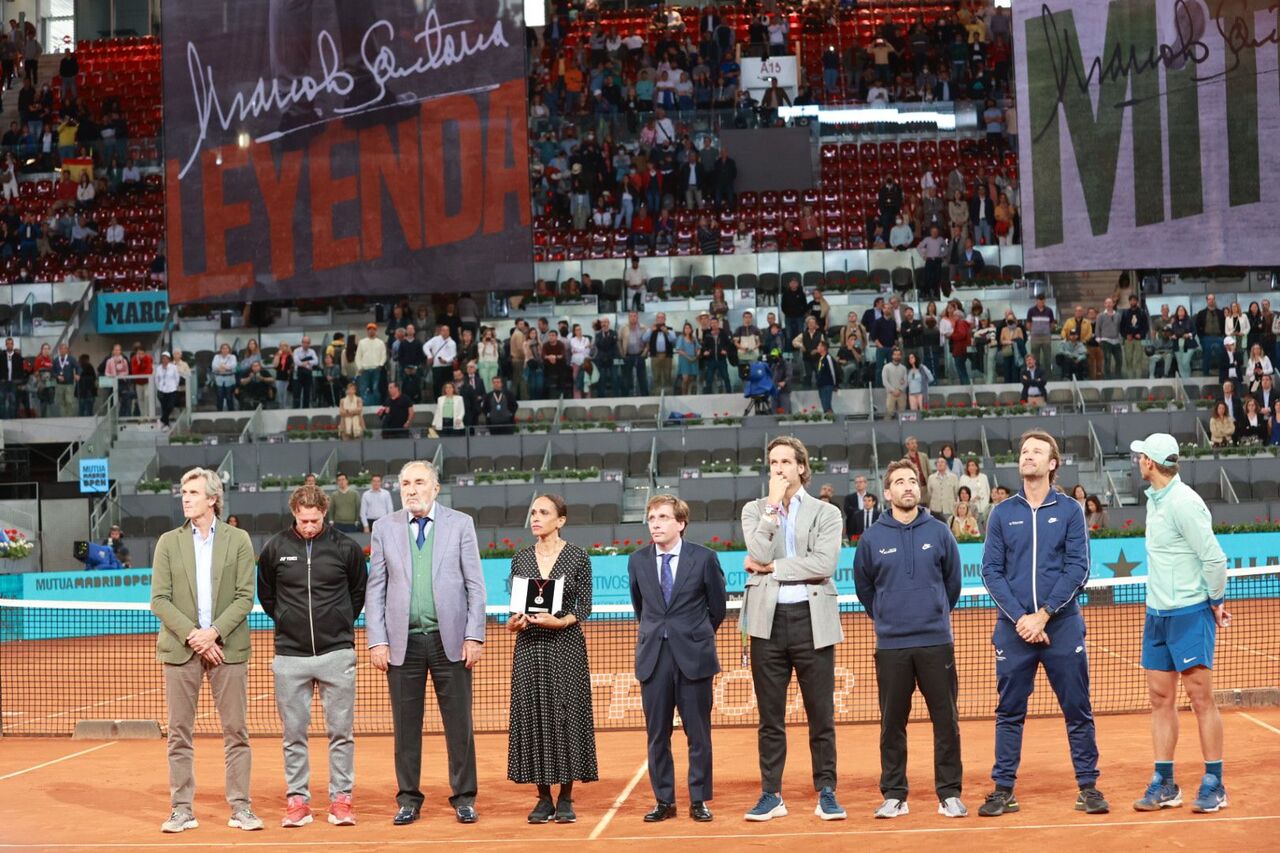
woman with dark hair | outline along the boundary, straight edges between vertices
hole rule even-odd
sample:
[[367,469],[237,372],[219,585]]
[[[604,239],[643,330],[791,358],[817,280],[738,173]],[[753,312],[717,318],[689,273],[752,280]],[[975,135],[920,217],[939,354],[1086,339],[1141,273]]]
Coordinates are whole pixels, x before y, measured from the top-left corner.
[[1077,484],[1071,489],[1071,496],[1084,510],[1087,498],[1087,493],[1083,485]]
[[1233,417],[1225,402],[1220,401],[1215,405],[1213,414],[1209,421],[1209,429],[1212,447],[1223,447],[1233,444],[1236,430],[1236,425]]
[[1109,521],[1107,513],[1103,507],[1098,497],[1091,495],[1085,499],[1085,510],[1087,527],[1091,530],[1097,530],[1109,527]]
[[[513,612],[506,625],[516,635],[512,665],[507,778],[516,783],[537,785],[537,802],[527,818],[529,823],[572,823],[577,820],[572,804],[573,783],[598,780],[591,687],[586,644],[580,623],[590,617],[592,606],[591,560],[584,550],[559,536],[567,520],[567,508],[562,496],[547,494],[534,499],[528,523],[537,541],[517,553],[511,561],[511,578],[527,578],[537,591],[533,613]],[[556,583],[564,584],[559,609],[553,611]],[[561,786],[556,800],[552,802],[551,785]]]
[[1271,414],[1271,421],[1270,444],[1275,445],[1280,445],[1280,398],[1273,402]]

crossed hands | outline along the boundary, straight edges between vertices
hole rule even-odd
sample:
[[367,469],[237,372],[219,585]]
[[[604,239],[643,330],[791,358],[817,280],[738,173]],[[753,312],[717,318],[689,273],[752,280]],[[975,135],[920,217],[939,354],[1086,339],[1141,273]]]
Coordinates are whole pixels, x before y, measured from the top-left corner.
[[204,629],[194,628],[189,632],[185,643],[196,652],[208,666],[217,666],[224,662],[222,648],[218,645],[219,633],[214,627]]
[[1018,634],[1024,641],[1029,643],[1050,645],[1050,640],[1045,630],[1049,617],[1043,610],[1038,610],[1033,613],[1024,615],[1016,622],[1015,627]]

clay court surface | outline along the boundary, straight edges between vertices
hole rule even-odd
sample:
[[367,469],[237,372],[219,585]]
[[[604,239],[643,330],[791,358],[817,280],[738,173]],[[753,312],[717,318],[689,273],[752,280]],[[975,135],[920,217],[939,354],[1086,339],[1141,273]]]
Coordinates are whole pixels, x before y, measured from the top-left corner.
[[[715,822],[695,825],[687,816],[687,798],[679,784],[680,817],[654,826],[640,820],[653,802],[643,767],[646,745],[641,731],[617,731],[598,734],[601,781],[577,787],[578,824],[528,826],[524,817],[532,805],[531,790],[505,780],[506,738],[498,733],[478,736],[480,822],[470,827],[457,824],[447,806],[442,738],[428,735],[424,744],[424,818],[410,827],[391,826],[395,788],[390,737],[366,736],[357,740],[356,827],[338,828],[319,821],[302,829],[281,830],[283,789],[279,741],[271,736],[254,738],[253,790],[255,809],[268,824],[264,832],[248,833],[225,828],[220,739],[203,736],[196,743],[198,829],[170,837],[157,831],[169,808],[164,742],[94,742],[55,738],[0,739],[0,801],[5,802],[0,849],[121,849],[384,850],[408,846],[484,850],[576,842],[613,850],[700,850],[736,848],[831,850],[1151,850],[1252,851],[1272,849],[1280,827],[1280,807],[1275,791],[1280,755],[1280,708],[1225,711],[1226,774],[1231,807],[1215,815],[1195,815],[1187,807],[1151,815],[1130,810],[1151,773],[1148,718],[1139,714],[1099,716],[1098,728],[1103,774],[1099,784],[1114,806],[1110,816],[1087,816],[1071,809],[1074,794],[1062,721],[1046,717],[1028,721],[1018,792],[1022,812],[996,819],[949,820],[934,814],[929,726],[917,723],[910,727],[913,814],[887,822],[869,817],[879,803],[876,725],[838,726],[840,796],[851,818],[827,824],[815,818],[804,729],[792,727],[784,793],[792,814],[763,825],[741,820],[759,792],[753,729],[729,728],[715,730]],[[988,720],[962,723],[966,802],[974,812],[989,788],[993,725]],[[1177,775],[1182,787],[1194,790],[1201,768],[1193,716],[1184,712]],[[324,810],[327,773],[322,739],[315,739],[312,784],[315,806]],[[686,766],[677,733],[677,768]]]

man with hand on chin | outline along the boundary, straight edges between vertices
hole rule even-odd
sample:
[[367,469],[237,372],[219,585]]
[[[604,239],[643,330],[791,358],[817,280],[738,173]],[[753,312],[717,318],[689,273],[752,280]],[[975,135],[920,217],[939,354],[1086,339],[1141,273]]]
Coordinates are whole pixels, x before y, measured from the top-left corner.
[[749,574],[744,591],[741,629],[751,637],[751,666],[760,719],[758,732],[762,793],[756,806],[744,816],[750,821],[765,821],[788,814],[780,791],[787,749],[785,721],[788,688],[794,670],[800,687],[808,723],[814,788],[819,794],[815,814],[823,820],[843,820],[847,815],[836,799],[836,743],[834,721],[835,645],[843,640],[834,575],[842,537],[841,509],[807,494],[803,486],[812,479],[806,445],[792,436],[779,436],[767,446],[769,472],[768,497],[745,504],[741,518],[748,554],[743,565]]
[[181,478],[181,501],[186,524],[162,535],[157,542],[153,562],[151,610],[162,623],[157,640],[157,659],[163,663],[168,720],[167,741],[172,812],[161,828],[164,833],[176,833],[199,826],[193,812],[194,781],[192,733],[202,681],[208,679],[223,732],[226,773],[225,793],[232,812],[227,826],[247,830],[262,830],[264,822],[252,812],[250,800],[251,751],[247,729],[247,662],[250,655],[250,633],[247,618],[253,606],[255,557],[248,533],[217,520],[223,509],[223,484],[216,471],[194,467]]
[[424,798],[420,786],[423,714],[427,674],[431,676],[444,726],[453,807],[458,823],[476,823],[477,772],[472,716],[472,669],[481,657],[485,635],[485,587],[473,519],[437,503],[440,488],[437,471],[429,461],[411,461],[399,473],[402,508],[373,523],[365,612],[371,664],[387,674],[393,717],[398,810],[393,821],[398,826],[417,821]]
[[992,775],[996,787],[979,809],[980,816],[991,817],[1021,809],[1012,791],[1020,761],[1025,714],[1037,671],[1042,664],[1065,717],[1071,757],[1079,790],[1074,809],[1091,814],[1106,814],[1110,807],[1096,786],[1098,753],[1089,688],[1089,670],[1084,621],[1077,599],[1089,576],[1089,541],[1083,507],[1053,486],[1061,458],[1056,440],[1047,432],[1032,429],[1021,437],[1018,466],[1024,487],[1015,495],[991,508],[982,564],[983,582],[999,611],[993,637],[999,700],[996,711],[995,760]]
[[678,708],[689,746],[689,774],[690,816],[697,822],[713,820],[706,802],[712,799],[712,768],[711,715],[714,675],[720,671],[714,635],[726,613],[725,579],[716,552],[683,539],[690,515],[687,503],[673,495],[660,493],[648,501],[646,516],[652,544],[631,554],[628,564],[630,594],[639,625],[636,647],[636,677],[640,682],[648,736],[648,763],[650,780],[657,802],[655,808],[644,816],[645,822],[659,822],[676,816],[671,740],[674,711]]

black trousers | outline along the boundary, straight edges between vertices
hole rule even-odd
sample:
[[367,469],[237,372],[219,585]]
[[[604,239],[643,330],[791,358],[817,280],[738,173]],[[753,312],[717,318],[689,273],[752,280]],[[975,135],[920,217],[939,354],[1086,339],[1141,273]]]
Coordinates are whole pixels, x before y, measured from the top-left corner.
[[758,731],[759,760],[763,791],[780,792],[787,751],[785,720],[788,688],[794,671],[799,684],[808,723],[814,790],[836,786],[836,742],[834,720],[834,674],[835,646],[814,649],[809,604],[779,604],[776,608],[770,639],[751,638],[751,667],[760,720]]
[[925,699],[933,727],[935,790],[940,801],[961,795],[962,769],[957,699],[958,686],[953,643],[933,646],[899,649],[876,649],[875,658],[881,725],[880,750],[882,767],[880,789],[884,797],[905,800],[908,794],[907,775],[907,723],[911,710],[913,694],[917,685]]
[[398,805],[420,808],[425,799],[420,787],[422,741],[426,680],[430,673],[444,727],[451,791],[450,804],[455,807],[474,804],[477,788],[476,754],[472,720],[472,674],[461,661],[453,662],[447,658],[438,631],[426,634],[410,633],[403,665],[389,667],[387,675],[392,706]]
[[177,402],[178,392],[158,392],[158,396],[160,404],[161,410],[160,420],[163,425],[168,426],[173,412]]
[[678,707],[688,743],[689,757],[688,784],[691,802],[712,800],[712,748],[710,719],[713,693],[713,678],[688,680],[681,672],[668,643],[663,642],[656,667],[649,680],[641,684],[641,696],[647,727],[649,776],[655,797],[660,802],[671,803],[675,802],[674,769],[671,747],[673,727],[673,711]]

